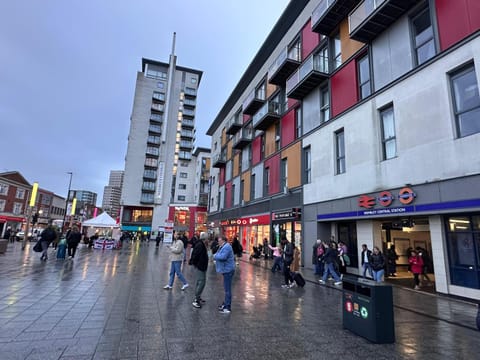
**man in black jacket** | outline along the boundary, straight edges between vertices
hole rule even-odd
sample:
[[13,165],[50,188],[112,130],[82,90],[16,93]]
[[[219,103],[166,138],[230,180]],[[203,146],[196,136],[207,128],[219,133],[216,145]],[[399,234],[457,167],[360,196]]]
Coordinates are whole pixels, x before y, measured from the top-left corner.
[[192,304],[195,308],[201,308],[203,300],[201,299],[201,295],[205,286],[206,280],[206,271],[208,267],[208,262],[209,260],[207,250],[205,243],[207,237],[205,232],[201,232],[199,240],[195,237],[191,239],[194,240],[193,248],[189,262],[189,264],[194,266],[196,275],[195,294],[195,298]]
[[283,258],[283,268],[285,284],[282,285],[283,288],[290,288],[294,286],[294,284],[291,273],[290,266],[291,265],[293,260],[294,250],[292,245],[286,238],[282,238],[281,243]]
[[367,245],[366,244],[362,244],[361,263],[363,270],[363,278],[367,278],[366,277],[367,270],[371,278],[373,278],[373,274],[371,260],[372,251],[368,249]]

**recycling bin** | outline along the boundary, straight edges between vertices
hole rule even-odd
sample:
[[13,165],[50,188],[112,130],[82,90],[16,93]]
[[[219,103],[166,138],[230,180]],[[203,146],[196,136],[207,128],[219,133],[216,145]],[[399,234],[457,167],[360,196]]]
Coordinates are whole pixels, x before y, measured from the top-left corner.
[[394,343],[395,340],[392,286],[384,283],[378,283],[367,279],[350,277],[343,277],[343,327],[362,337],[374,343]]

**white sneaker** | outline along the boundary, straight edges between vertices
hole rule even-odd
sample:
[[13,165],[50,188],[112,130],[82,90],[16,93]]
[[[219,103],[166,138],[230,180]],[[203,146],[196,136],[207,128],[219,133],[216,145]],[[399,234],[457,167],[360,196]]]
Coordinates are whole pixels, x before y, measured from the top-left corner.
[[181,290],[185,290],[188,286],[189,288],[189,284],[184,284],[181,288]]
[[166,284],[163,288],[167,290],[172,289],[172,286],[171,286],[167,284],[167,286]]
[[325,281],[322,279],[320,279],[319,282],[321,284],[325,284]]
[[342,285],[342,281],[336,281],[338,282],[333,282],[335,283],[333,284],[337,286]]

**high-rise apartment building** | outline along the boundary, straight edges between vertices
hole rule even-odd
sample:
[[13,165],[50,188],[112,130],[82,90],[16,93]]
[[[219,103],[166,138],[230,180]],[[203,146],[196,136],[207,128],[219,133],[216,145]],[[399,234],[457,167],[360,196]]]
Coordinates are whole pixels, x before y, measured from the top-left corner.
[[119,217],[120,209],[120,205],[121,191],[123,182],[124,170],[112,170],[110,173],[108,185],[104,187],[104,190],[102,204],[102,209],[108,213],[111,217],[115,218]]
[[296,0],[290,2],[206,133],[212,136],[212,160],[209,223],[213,231],[231,236],[238,233],[245,249],[250,250],[265,238],[275,245],[282,236],[292,241],[300,252],[302,264],[311,270],[312,248],[317,239],[342,241],[347,245],[350,262],[347,273],[362,274],[361,246],[377,247],[385,253],[395,244],[397,256],[396,269],[387,264],[386,275],[394,271],[412,277],[407,271],[409,250],[419,248],[431,255],[425,260],[430,279],[435,281],[435,292],[480,299],[480,167],[478,148],[480,141],[480,9],[478,0],[392,0],[372,1],[350,0]]
[[[175,222],[175,230],[192,232],[198,229],[194,215],[198,202],[194,194],[196,158],[193,154],[195,134],[195,114],[197,94],[202,75],[201,71],[177,65],[174,47],[168,63],[146,59],[142,59],[142,70],[138,72],[137,77],[126,158],[124,179],[121,198],[121,224],[123,230],[149,232],[152,236],[168,222]],[[202,211],[206,213],[206,206]],[[185,218],[186,213],[190,218]]]

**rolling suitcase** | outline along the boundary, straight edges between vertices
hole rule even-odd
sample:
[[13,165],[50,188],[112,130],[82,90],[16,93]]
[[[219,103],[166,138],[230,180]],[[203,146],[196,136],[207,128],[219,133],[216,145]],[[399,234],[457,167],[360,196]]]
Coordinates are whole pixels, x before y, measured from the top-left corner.
[[296,272],[297,273],[293,273],[292,276],[296,284],[300,287],[304,287],[305,285],[305,281],[303,277],[300,273]]

